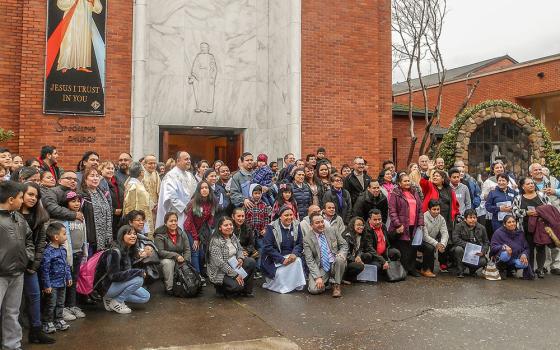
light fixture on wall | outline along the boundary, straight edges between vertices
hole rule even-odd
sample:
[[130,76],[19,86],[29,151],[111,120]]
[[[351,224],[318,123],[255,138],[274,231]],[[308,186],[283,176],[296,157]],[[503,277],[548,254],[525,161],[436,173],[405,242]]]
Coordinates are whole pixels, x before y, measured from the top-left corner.
[[545,74],[544,72],[539,72],[538,74],[537,72],[537,77],[541,78],[540,79],[544,78]]

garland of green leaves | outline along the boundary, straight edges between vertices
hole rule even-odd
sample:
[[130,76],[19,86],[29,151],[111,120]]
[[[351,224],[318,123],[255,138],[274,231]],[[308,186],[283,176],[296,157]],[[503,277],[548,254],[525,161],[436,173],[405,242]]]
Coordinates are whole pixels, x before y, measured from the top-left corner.
[[2,128],[0,128],[0,143],[6,142],[14,136],[14,132],[10,130],[5,130]]
[[487,100],[477,105],[467,108],[460,114],[456,117],[447,132],[444,136],[441,144],[437,152],[437,156],[441,157],[445,160],[445,164],[453,164],[455,160],[455,153],[458,134],[461,128],[467,119],[483,109],[499,106],[505,108],[509,108],[516,112],[523,113],[532,116],[532,126],[542,133],[544,141],[544,156],[546,163],[552,174],[556,175],[560,174],[560,155],[554,151],[550,135],[543,123],[531,115],[530,111],[512,102],[503,100]]

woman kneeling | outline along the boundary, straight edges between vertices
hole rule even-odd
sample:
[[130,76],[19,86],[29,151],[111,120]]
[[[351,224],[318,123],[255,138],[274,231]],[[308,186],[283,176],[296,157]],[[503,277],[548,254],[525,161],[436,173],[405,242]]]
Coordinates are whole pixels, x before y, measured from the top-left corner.
[[[256,265],[255,259],[244,256],[242,248],[237,238],[233,233],[233,220],[229,217],[221,217],[209,242],[209,253],[210,257],[207,270],[210,281],[215,285],[216,293],[224,295],[241,293],[244,296],[253,297],[253,277]],[[236,260],[235,269],[230,266],[229,261]],[[246,274],[244,278],[242,272],[238,269],[242,267]]]

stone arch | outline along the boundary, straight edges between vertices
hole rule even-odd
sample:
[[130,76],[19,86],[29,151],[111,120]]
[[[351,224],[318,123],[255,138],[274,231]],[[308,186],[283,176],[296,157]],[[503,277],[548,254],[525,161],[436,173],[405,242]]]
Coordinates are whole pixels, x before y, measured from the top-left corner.
[[443,140],[436,153],[440,157],[444,158],[446,164],[452,164],[457,160],[462,160],[468,164],[469,154],[469,144],[471,136],[476,129],[484,122],[495,118],[505,118],[514,123],[521,128],[528,134],[528,138],[531,148],[530,161],[535,161],[542,162],[543,158],[546,164],[554,174],[558,174],[560,170],[560,157],[554,151],[550,137],[548,132],[541,121],[537,119],[526,109],[516,104],[509,101],[499,100],[488,100],[465,110],[455,118],[447,132],[444,136]]
[[544,145],[543,134],[536,125],[536,120],[530,113],[515,109],[511,107],[505,107],[499,106],[489,106],[479,110],[466,119],[462,126],[458,130],[456,143],[455,160],[462,160],[468,164],[469,152],[469,147],[470,137],[480,125],[489,120],[495,119],[507,119],[523,130],[528,134],[528,139],[531,145],[532,152],[531,157],[531,161],[540,161],[544,154]]

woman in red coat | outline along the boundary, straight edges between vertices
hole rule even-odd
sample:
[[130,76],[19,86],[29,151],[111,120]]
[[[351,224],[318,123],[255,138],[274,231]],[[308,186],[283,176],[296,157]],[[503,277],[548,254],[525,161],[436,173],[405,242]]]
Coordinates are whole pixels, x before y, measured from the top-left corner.
[[422,202],[417,192],[411,186],[411,182],[409,176],[405,173],[400,173],[397,179],[398,187],[394,188],[389,200],[389,208],[390,224],[388,229],[392,247],[398,249],[401,254],[401,263],[410,276],[421,277],[415,267],[416,255],[417,247],[412,246],[412,241],[417,228],[424,226],[424,221],[422,207]]
[[422,213],[428,211],[428,204],[430,200],[435,199],[441,203],[441,210],[440,214],[444,217],[447,225],[448,232],[453,232],[453,227],[454,221],[459,212],[459,205],[455,193],[449,184],[449,180],[447,175],[444,171],[436,170],[432,173],[431,178],[425,177],[421,178],[420,184],[424,197],[422,208]]

